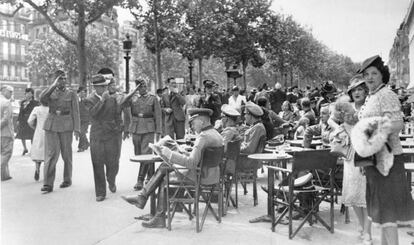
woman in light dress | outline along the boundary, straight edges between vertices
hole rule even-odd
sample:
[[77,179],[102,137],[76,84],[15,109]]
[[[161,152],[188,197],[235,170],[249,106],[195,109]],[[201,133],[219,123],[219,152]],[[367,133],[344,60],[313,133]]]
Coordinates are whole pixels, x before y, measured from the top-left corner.
[[49,109],[47,105],[42,104],[34,108],[29,117],[27,122],[29,126],[35,130],[34,133],[32,145],[31,150],[31,156],[32,160],[36,163],[36,167],[35,171],[34,178],[37,182],[39,180],[40,166],[44,160],[45,150],[44,140],[45,136],[45,132],[43,128],[45,121],[49,111]]
[[[366,202],[366,179],[360,167],[355,167],[353,153],[349,160],[344,160],[343,184],[342,195],[344,205],[348,207],[352,207],[358,219],[360,227],[360,234],[363,244],[369,245],[372,244],[371,227],[371,222],[368,217]],[[354,109],[358,112],[364,103],[368,93],[368,88],[365,84],[362,75],[357,75],[351,79],[350,84],[347,91],[353,103]]]

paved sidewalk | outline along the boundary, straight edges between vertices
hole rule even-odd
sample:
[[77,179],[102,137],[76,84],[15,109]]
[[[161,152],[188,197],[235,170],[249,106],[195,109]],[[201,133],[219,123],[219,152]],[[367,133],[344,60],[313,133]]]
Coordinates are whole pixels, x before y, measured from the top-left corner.
[[[63,178],[63,163],[60,158],[57,167],[55,188],[52,193],[42,195],[40,191],[42,181],[36,182],[33,177],[35,167],[29,156],[20,156],[22,150],[20,141],[16,141],[13,156],[10,165],[12,180],[1,183],[1,244],[8,245],[90,245],[94,244],[105,245],[120,244],[124,245],[149,244],[250,244],[333,244],[337,245],[359,244],[356,218],[351,209],[351,224],[344,224],[344,216],[339,214],[339,205],[335,205],[335,233],[331,234],[318,223],[311,227],[307,224],[292,241],[287,238],[287,226],[278,226],[276,232],[271,232],[269,223],[250,224],[247,220],[264,214],[266,210],[266,194],[259,189],[259,203],[258,207],[253,207],[251,184],[248,186],[249,194],[245,196],[240,192],[239,198],[240,206],[238,210],[230,208],[227,216],[223,218],[223,222],[219,224],[209,215],[201,233],[195,233],[195,223],[182,214],[177,214],[172,225],[172,232],[165,229],[147,229],[142,227],[140,223],[132,217],[144,214],[149,212],[148,204],[145,210],[140,210],[122,200],[119,196],[136,193],[132,188],[135,183],[139,165],[132,163],[128,160],[133,151],[132,143],[128,140],[123,144],[120,169],[117,179],[117,193],[113,194],[108,191],[106,200],[102,202],[95,201],[92,167],[89,150],[81,153],[74,152],[73,185],[65,189],[60,189],[59,185]],[[400,228],[400,244],[410,244],[414,239],[405,233],[414,228]],[[379,229],[373,228],[374,244],[379,244]],[[259,186],[266,183],[266,175],[259,176]],[[326,217],[327,213],[324,206],[320,212]]]

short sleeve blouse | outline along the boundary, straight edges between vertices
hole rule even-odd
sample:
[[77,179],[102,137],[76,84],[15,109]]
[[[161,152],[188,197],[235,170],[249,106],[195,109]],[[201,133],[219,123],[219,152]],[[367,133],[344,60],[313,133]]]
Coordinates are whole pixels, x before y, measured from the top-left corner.
[[[375,91],[368,95],[364,104],[361,108],[359,112],[359,119],[365,118],[383,116],[387,115],[394,121],[403,120],[403,115],[401,109],[401,105],[399,100],[397,96],[393,91],[386,87],[382,86]],[[399,139],[399,132],[393,132],[389,137],[388,142],[393,150],[393,154],[397,155],[402,153],[402,148],[401,143]]]

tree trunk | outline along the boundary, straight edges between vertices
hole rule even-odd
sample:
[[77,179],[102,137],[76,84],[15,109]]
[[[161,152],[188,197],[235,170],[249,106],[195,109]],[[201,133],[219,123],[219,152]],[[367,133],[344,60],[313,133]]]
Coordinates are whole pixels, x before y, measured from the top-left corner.
[[78,24],[78,30],[77,45],[76,43],[77,49],[78,64],[79,76],[79,86],[83,86],[86,87],[87,63],[86,51],[85,42],[86,30],[85,15],[83,11],[79,11]]
[[247,62],[243,62],[242,66],[243,74],[243,88],[246,92],[247,89],[246,76],[246,74]]
[[162,88],[162,84],[161,59],[161,52],[159,43],[159,39],[158,20],[158,10],[157,1],[155,0],[153,4],[154,21],[155,41],[155,45],[156,65],[156,76],[157,84],[158,88]]
[[203,78],[202,77],[202,60],[204,59],[200,58],[198,60],[198,74],[199,84],[199,88],[201,88],[203,84],[202,83]]

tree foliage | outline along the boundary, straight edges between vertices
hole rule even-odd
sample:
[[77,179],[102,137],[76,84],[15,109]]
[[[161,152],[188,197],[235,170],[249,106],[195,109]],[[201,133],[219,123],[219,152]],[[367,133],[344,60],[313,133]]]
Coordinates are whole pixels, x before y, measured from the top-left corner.
[[[67,42],[64,38],[53,32],[49,32],[47,33],[31,43],[28,49],[28,53],[27,58],[29,70],[33,73],[37,74],[37,78],[43,81],[47,80],[49,74],[52,74],[56,69],[64,69],[68,74],[69,79],[74,80],[79,78],[79,60],[78,60],[76,47]],[[91,72],[96,72],[103,67],[111,67],[115,72],[119,62],[117,53],[113,51],[118,48],[118,44],[106,36],[97,31],[92,29],[88,29],[85,47],[85,54],[87,61],[87,65]]]

